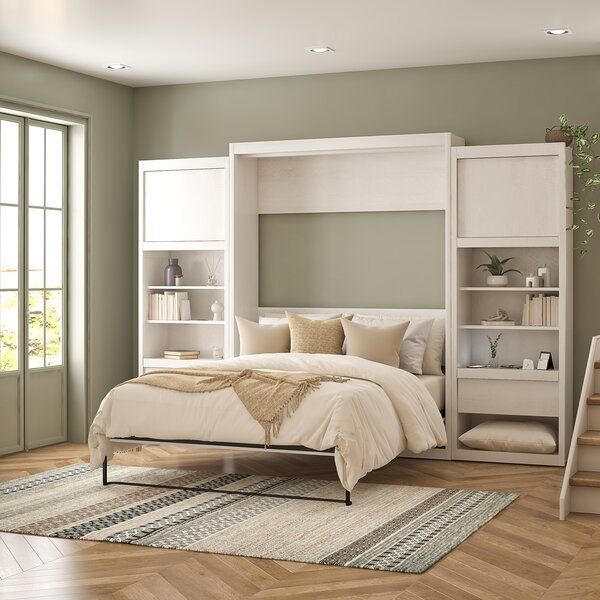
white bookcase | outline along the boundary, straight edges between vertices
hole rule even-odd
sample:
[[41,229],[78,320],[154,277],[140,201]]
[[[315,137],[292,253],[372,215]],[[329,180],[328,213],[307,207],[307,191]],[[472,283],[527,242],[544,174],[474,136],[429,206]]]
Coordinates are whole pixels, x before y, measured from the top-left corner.
[[[224,357],[230,356],[229,332],[231,328],[228,293],[230,277],[229,242],[229,180],[228,157],[139,161],[139,372],[154,368],[179,368],[195,365],[197,361],[164,359],[164,350],[198,350],[200,360],[213,360],[213,347],[223,348]],[[165,320],[151,319],[149,301],[152,293],[176,292],[187,292],[191,308],[191,320]],[[183,272],[183,285],[168,287],[164,281],[164,269],[170,258],[177,258]],[[220,260],[216,286],[209,285],[205,258]],[[224,320],[214,321],[211,306],[216,299],[224,304]]]
[[[452,455],[453,459],[536,464],[564,465],[572,428],[572,235],[568,228],[571,216],[568,206],[572,193],[572,175],[569,165],[570,151],[562,143],[467,147],[452,149],[452,346],[453,440]],[[546,421],[558,430],[558,451],[554,454],[494,452],[470,449],[460,443],[457,437],[479,423],[491,419]],[[558,326],[522,326],[522,308],[527,294],[558,296]],[[469,365],[490,363],[488,335],[493,338],[502,333],[497,359],[500,365],[520,364],[527,357],[536,363],[541,351],[551,351],[555,369],[547,371],[494,368],[473,369]],[[504,288],[486,287],[486,273],[476,269],[477,265],[488,261],[483,249],[502,258],[515,257],[506,267],[519,269],[523,274],[509,273],[509,286]],[[525,288],[525,276],[544,264],[551,268],[551,279],[547,288]],[[483,326],[481,321],[496,313],[498,308],[505,309],[516,323],[512,326]]]

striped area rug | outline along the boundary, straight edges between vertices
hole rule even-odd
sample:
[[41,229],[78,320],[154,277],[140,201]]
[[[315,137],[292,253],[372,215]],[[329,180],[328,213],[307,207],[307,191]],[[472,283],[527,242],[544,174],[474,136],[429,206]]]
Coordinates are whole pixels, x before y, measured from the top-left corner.
[[218,491],[206,493],[113,485],[101,486],[101,470],[90,472],[88,465],[81,463],[0,484],[0,530],[7,532],[136,544],[140,545],[399,572],[422,573],[513,501],[519,495],[511,493],[374,484],[358,484],[352,494],[353,505],[276,498],[236,496],[218,493],[219,488],[282,494],[342,498],[343,490],[338,482],[295,478],[231,474],[210,474],[191,471],[111,466],[108,473],[111,480],[150,482],[181,486],[210,486]]

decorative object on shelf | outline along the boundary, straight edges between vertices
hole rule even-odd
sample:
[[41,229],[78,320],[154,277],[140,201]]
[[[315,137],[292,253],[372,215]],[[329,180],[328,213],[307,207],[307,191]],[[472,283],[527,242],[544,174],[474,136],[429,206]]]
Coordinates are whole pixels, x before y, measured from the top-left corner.
[[210,261],[206,256],[204,260],[208,273],[208,278],[207,283],[211,286],[217,286],[218,284],[217,278],[216,274],[221,262],[221,256],[218,256],[215,260],[215,256],[211,256]]
[[517,370],[523,369],[521,365],[509,364],[502,364],[504,365],[500,365],[501,370],[502,369]]
[[525,370],[534,370],[535,367],[534,362],[533,360],[527,358],[523,360],[523,364],[522,368]]
[[540,285],[543,287],[551,287],[550,271],[550,267],[545,264],[538,267],[537,270],[537,274],[540,279]]
[[178,258],[169,258],[168,264],[164,270],[164,286],[175,286],[175,279],[177,275],[182,276],[182,270],[178,263]]
[[221,302],[217,300],[211,305],[211,310],[213,313],[213,320],[218,321],[222,321],[223,319],[224,306]]
[[467,368],[474,369],[489,368],[489,365],[474,364],[472,365],[468,365]]
[[212,355],[214,359],[219,360],[223,359],[224,355],[223,350],[221,347],[215,346],[212,349]]
[[515,321],[510,319],[509,314],[503,308],[498,308],[496,314],[487,318],[487,319],[481,321],[481,324],[487,326],[511,326],[515,325]]
[[190,301],[188,300],[182,300],[181,304],[180,305],[180,317],[182,321],[187,321],[191,320],[191,308]]
[[551,352],[542,351],[540,354],[537,365],[537,370],[553,370],[554,368]]
[[490,368],[498,368],[497,356],[498,346],[502,334],[500,332],[497,336],[493,342],[491,338],[492,337],[488,336],[487,337],[490,347]]
[[183,275],[181,274],[176,274],[175,277],[175,286],[182,286],[183,284]]
[[567,147],[570,146],[573,140],[573,137],[569,131],[561,125],[550,128],[546,128],[545,142],[550,143],[560,142],[564,142]]
[[163,352],[164,358],[174,360],[194,360],[199,358],[199,352],[192,350],[166,350]]
[[595,171],[600,160],[600,153],[593,148],[600,140],[600,133],[590,133],[588,123],[576,125],[569,124],[567,116],[562,113],[559,117],[559,129],[573,138],[573,158],[570,164],[573,168],[578,189],[572,195],[573,225],[569,228],[575,232],[581,229],[582,237],[574,246],[581,256],[587,255],[589,245],[594,234],[595,228],[600,224],[600,205],[598,195],[600,188],[600,171]]
[[487,285],[491,287],[506,287],[508,284],[508,280],[507,273],[514,272],[521,274],[521,272],[516,269],[510,269],[504,270],[504,265],[515,258],[514,257],[510,257],[500,260],[497,255],[492,255],[484,250],[482,251],[490,258],[490,263],[484,263],[477,266],[476,270],[481,269],[488,272]]
[[540,277],[531,273],[526,277],[525,282],[525,287],[529,287],[536,288],[540,287]]

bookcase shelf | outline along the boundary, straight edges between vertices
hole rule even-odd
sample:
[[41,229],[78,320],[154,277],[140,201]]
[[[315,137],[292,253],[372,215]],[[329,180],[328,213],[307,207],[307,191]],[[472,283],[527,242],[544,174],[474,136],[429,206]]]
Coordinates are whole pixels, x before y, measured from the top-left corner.
[[147,323],[152,324],[159,324],[182,325],[224,325],[226,321],[222,320],[147,320]]
[[217,290],[223,290],[226,288],[223,286],[213,286],[205,285],[189,286],[185,285],[179,286],[170,286],[151,285],[147,286],[147,290],[170,291],[187,291],[206,290],[210,291]]
[[[140,373],[149,368],[180,368],[212,362],[213,350],[217,349],[226,357],[231,356],[230,343],[229,270],[229,161],[227,157],[211,158],[141,161],[139,165],[140,182],[139,191],[139,311],[138,315],[139,337],[138,369]],[[171,258],[178,258],[186,285],[176,286],[162,285],[165,267]],[[164,351],[197,351],[200,358],[192,360],[180,360],[164,358]],[[148,318],[158,316],[181,316],[181,302],[189,299],[191,318],[183,320]],[[154,298],[164,294],[169,300],[169,307],[164,314],[151,305]],[[219,286],[203,285],[209,278],[207,261],[218,265],[216,277]],[[224,320],[212,320],[211,306],[217,300],[224,305]]]
[[534,326],[512,325],[502,325],[494,326],[470,324],[468,325],[463,325],[459,326],[459,329],[469,330],[491,330],[514,331],[541,331],[539,332],[548,331],[559,331],[560,327],[542,326]]
[[204,363],[216,363],[223,359],[205,358],[201,357],[197,359],[182,360],[178,359],[168,359],[159,357],[155,358],[145,358],[143,362],[143,366],[145,369],[168,368],[187,368],[200,366]]
[[[452,392],[451,425],[453,430],[452,455],[454,459],[499,462],[564,465],[572,426],[572,235],[569,228],[571,215],[565,208],[571,196],[572,178],[569,166],[570,152],[563,144],[521,144],[502,146],[463,147],[452,150],[452,232],[450,245],[452,280]],[[500,452],[469,448],[460,442],[459,436],[481,423],[496,419],[519,421],[541,421],[556,430],[557,452],[551,455],[517,452]],[[541,352],[551,352],[555,371],[466,367],[491,362],[490,345],[497,341],[497,363],[521,365],[526,358],[537,362]],[[488,262],[483,250],[502,259],[513,257],[504,267],[520,271],[508,273],[508,287],[487,287],[487,273],[477,267]],[[521,324],[528,314],[533,322],[558,323],[558,326],[480,324],[501,311],[507,312],[510,321]],[[543,264],[549,268],[550,276],[544,287],[525,287],[525,278]],[[533,302],[525,307],[527,297]]]
[[502,287],[483,286],[479,287],[459,287],[460,291],[481,292],[507,292],[537,294],[541,293],[544,294],[549,293],[556,294],[560,292],[560,288],[556,287]]

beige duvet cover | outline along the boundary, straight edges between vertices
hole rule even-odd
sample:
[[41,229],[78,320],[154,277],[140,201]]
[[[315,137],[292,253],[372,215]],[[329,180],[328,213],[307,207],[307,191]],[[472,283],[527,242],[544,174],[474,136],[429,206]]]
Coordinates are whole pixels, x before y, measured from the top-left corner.
[[[423,383],[415,376],[399,369],[352,356],[285,353],[242,356],[220,362],[219,368],[293,371],[349,377],[350,381],[343,383],[326,382],[303,399],[295,413],[284,420],[277,437],[270,442],[274,445],[300,445],[317,450],[335,447],[335,463],[340,480],[345,489],[351,490],[359,479],[372,470],[385,465],[407,448],[413,452],[418,453],[446,443],[445,429],[439,410]],[[89,437],[90,461],[93,468],[100,467],[105,456],[111,457],[120,446],[109,438],[137,437],[170,440],[192,440],[217,442],[261,444],[265,441],[263,427],[252,418],[231,388],[213,392],[189,393],[137,384],[125,384],[112,389],[103,400],[91,427]]]

